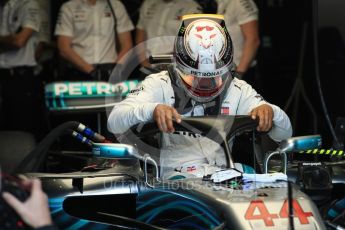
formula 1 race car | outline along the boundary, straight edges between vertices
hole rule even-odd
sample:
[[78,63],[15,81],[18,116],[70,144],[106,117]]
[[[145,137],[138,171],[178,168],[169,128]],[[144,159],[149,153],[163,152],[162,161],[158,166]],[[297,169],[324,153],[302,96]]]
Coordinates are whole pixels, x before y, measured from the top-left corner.
[[[314,162],[288,163],[289,156],[300,152],[317,151],[321,146],[321,137],[317,135],[294,137],[280,143],[277,148],[264,154],[258,167],[254,165],[250,167],[243,165],[241,169],[234,162],[228,143],[243,134],[249,134],[253,148],[252,157],[258,156],[255,137],[257,122],[247,116],[185,117],[180,124],[175,124],[175,130],[188,132],[211,137],[222,146],[226,155],[227,167],[201,178],[185,177],[164,180],[159,177],[159,166],[149,152],[143,152],[135,145],[112,143],[79,122],[67,122],[57,127],[22,161],[17,170],[19,177],[41,178],[44,191],[48,194],[53,222],[62,229],[325,229],[333,227],[340,229],[343,220],[341,216],[344,194],[333,192],[334,188],[344,191],[344,170],[343,166]],[[49,149],[57,138],[67,132],[77,140],[90,147],[90,152],[82,155],[51,153]],[[131,128],[129,136],[136,143],[159,132],[155,124],[150,123]],[[63,163],[71,161],[72,158],[85,163],[84,167],[68,172],[62,172]],[[316,204],[325,198],[326,191],[328,206]],[[283,173],[270,173],[273,171],[280,171]],[[327,168],[334,168],[332,172]]]
[[[159,148],[156,138],[160,133],[155,124],[151,123],[138,125],[127,132],[124,139],[126,144],[111,140],[78,122],[66,122],[53,129],[18,165],[15,174],[18,178],[40,178],[44,191],[48,194],[51,213],[54,223],[61,229],[328,229],[341,229],[345,224],[344,218],[345,202],[345,162],[330,160],[330,156],[334,159],[341,159],[343,151],[321,149],[321,137],[317,135],[294,137],[268,147],[263,135],[256,132],[257,122],[247,116],[185,117],[181,124],[174,124],[176,130],[209,137],[223,147],[227,162],[226,167],[200,178],[183,176],[167,180],[160,178],[159,173],[161,165],[157,164],[159,156]],[[52,114],[62,114],[94,112],[103,112],[135,88],[139,82],[134,80],[113,84],[106,82],[56,82],[46,86],[46,105]],[[84,149],[81,151],[65,151],[53,145],[63,136],[67,136]],[[234,146],[230,150],[229,143],[245,137],[249,152],[239,154]],[[238,164],[237,155],[248,155],[254,160],[248,164]],[[171,57],[155,58],[155,64],[170,63]],[[16,218],[7,229],[20,229]],[[16,192],[22,201],[27,196],[22,192]],[[7,178],[3,185],[9,184]]]

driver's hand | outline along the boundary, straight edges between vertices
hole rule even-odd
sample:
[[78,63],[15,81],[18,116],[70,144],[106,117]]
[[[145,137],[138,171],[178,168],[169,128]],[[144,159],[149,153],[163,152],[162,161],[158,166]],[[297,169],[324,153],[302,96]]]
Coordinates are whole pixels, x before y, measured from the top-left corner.
[[182,122],[181,121],[181,116],[176,110],[176,109],[170,106],[162,104],[158,104],[155,109],[153,113],[153,118],[161,132],[174,132],[175,130],[173,126],[173,122],[174,120],[178,123]]
[[258,118],[259,120],[259,124],[257,128],[258,131],[265,132],[269,131],[272,127],[273,121],[273,117],[274,113],[272,108],[271,106],[267,104],[263,104],[253,109],[250,113],[251,118],[255,120],[256,119]]

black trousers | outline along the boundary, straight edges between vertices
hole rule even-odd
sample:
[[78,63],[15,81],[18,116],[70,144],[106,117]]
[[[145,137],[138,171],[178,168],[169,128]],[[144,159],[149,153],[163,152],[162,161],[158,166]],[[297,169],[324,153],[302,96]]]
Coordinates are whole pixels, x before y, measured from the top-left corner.
[[66,69],[67,73],[66,76],[62,76],[62,80],[76,81],[108,81],[109,77],[111,74],[116,65],[117,64],[111,63],[108,63],[104,64],[98,64],[94,65],[96,70],[96,76],[92,76],[86,73],[80,71],[74,68],[68,67]]
[[33,133],[38,140],[44,135],[45,120],[46,116],[43,95],[43,86],[38,77],[33,75],[33,67],[15,67],[17,68],[5,69],[0,69],[0,95],[1,99],[0,112],[0,129],[2,130],[25,131]]

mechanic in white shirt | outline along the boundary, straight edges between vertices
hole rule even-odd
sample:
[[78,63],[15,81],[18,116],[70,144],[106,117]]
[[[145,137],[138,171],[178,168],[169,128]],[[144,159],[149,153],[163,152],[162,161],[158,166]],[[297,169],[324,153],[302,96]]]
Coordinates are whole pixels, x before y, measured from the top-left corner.
[[36,0],[40,8],[40,21],[41,19],[40,27],[40,31],[38,35],[38,41],[39,41],[35,56],[37,61],[40,62],[40,59],[43,53],[46,49],[48,45],[51,41],[51,33],[50,18],[49,13],[50,15],[50,8],[51,6],[50,1],[44,0]]
[[234,62],[237,66],[236,71],[243,76],[241,78],[251,84],[256,90],[260,90],[261,84],[256,68],[256,55],[260,42],[259,34],[258,15],[258,9],[253,0],[218,0],[218,14],[224,15],[226,25],[232,38],[234,49]]
[[[91,80],[95,78],[97,74],[97,67],[104,68],[109,72],[113,69],[115,63],[119,63],[121,59],[132,47],[132,43],[131,32],[134,28],[125,8],[119,0],[70,0],[62,5],[56,27],[55,34],[57,36],[57,43],[59,51],[62,57],[68,61],[78,71],[70,74],[79,74],[79,80]],[[110,76],[101,75],[102,79],[106,79]]]
[[[144,0],[140,9],[140,14],[138,22],[136,26],[136,45],[141,44],[139,51],[139,57],[143,66],[149,67],[148,57],[151,55],[166,54],[171,54],[173,51],[173,43],[176,32],[181,23],[181,17],[186,14],[202,13],[202,7],[194,0]],[[146,44],[142,43],[148,40]],[[154,37],[155,39],[150,42]]]
[[0,3],[0,81],[2,105],[2,129],[13,130],[21,130],[33,132],[37,132],[37,119],[39,119],[36,113],[41,113],[37,110],[40,106],[37,100],[38,95],[41,91],[38,88],[40,84],[39,79],[34,76],[33,71],[36,65],[35,54],[37,43],[37,38],[40,27],[39,6],[35,0],[2,0]]
[[31,67],[37,64],[33,55],[37,41],[37,33],[39,32],[40,26],[39,8],[36,1],[32,0],[26,0],[22,1],[18,0],[8,0],[4,1],[0,1],[4,4],[0,4],[1,21],[0,34],[0,68],[5,69],[20,66],[24,66]]
[[[160,158],[161,174],[164,178],[169,178],[177,173],[191,173],[197,176],[203,176],[207,167],[220,167],[225,164],[225,154],[218,144],[206,137],[195,136],[182,133],[176,133],[173,126],[173,120],[180,122],[181,116],[228,115],[250,115],[254,119],[259,118],[258,131],[268,132],[268,134],[273,140],[278,141],[288,138],[292,135],[291,123],[286,113],[277,106],[267,102],[246,82],[233,77],[235,68],[233,61],[233,49],[230,36],[226,29],[223,15],[185,15],[174,46],[174,60],[173,67],[159,73],[150,75],[124,100],[115,105],[108,118],[108,129],[115,134],[122,134],[132,126],[144,122],[155,121],[160,129],[164,133]],[[187,171],[192,168],[193,173]],[[199,171],[201,167],[205,171]]]

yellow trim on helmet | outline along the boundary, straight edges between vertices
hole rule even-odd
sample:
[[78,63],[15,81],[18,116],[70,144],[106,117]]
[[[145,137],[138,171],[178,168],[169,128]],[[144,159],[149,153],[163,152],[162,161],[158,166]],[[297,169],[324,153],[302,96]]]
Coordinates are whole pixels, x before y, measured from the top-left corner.
[[220,14],[187,14],[189,15],[184,15],[182,16],[182,20],[190,19],[194,18],[205,17],[211,18],[222,19],[224,20],[224,16]]

